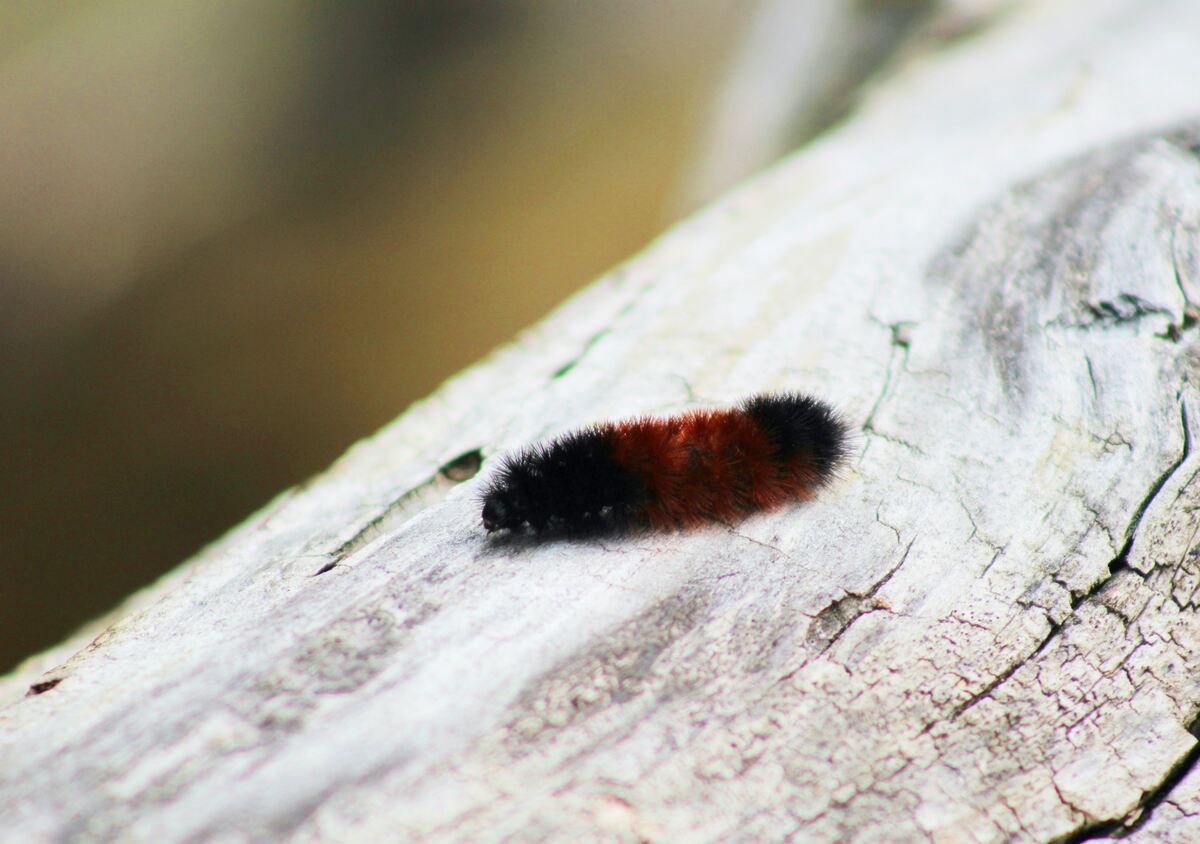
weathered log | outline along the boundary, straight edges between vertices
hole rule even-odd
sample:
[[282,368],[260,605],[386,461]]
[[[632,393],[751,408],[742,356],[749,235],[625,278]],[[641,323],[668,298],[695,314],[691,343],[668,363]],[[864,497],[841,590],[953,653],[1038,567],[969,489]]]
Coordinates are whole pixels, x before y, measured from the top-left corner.
[[[1200,457],[1192,446],[1200,430],[1200,7],[1188,1],[1064,0],[1011,6],[1003,18],[898,70],[840,129],[693,219],[346,455],[320,478],[289,492],[124,608],[113,623],[30,662],[0,685],[11,704],[0,713],[0,831],[12,841],[106,838],[353,840],[1084,840],[1127,831],[1135,841],[1200,840],[1197,713],[1200,708]],[[493,542],[483,536],[476,495],[499,452],[594,419],[679,410],[780,388],[811,390],[837,404],[862,430],[844,476],[814,501],[712,529],[585,542]]]

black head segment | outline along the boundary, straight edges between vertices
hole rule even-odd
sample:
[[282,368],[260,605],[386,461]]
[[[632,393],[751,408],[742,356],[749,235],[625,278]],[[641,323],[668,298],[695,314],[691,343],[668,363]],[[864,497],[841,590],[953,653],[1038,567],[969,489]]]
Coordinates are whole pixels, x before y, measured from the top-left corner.
[[513,507],[502,490],[492,490],[486,494],[483,500],[482,519],[485,528],[489,533],[502,529],[514,529],[520,524],[521,520],[516,514]]

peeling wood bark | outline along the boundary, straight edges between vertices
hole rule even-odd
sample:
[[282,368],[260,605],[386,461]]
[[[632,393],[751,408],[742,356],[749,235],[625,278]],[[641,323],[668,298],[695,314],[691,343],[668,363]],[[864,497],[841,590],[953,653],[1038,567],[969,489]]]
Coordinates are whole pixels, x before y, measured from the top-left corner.
[[[1190,2],[1064,1],[1016,6],[989,29],[901,68],[843,128],[683,226],[346,455],[324,475],[288,493],[130,604],[94,641],[75,639],[0,682],[0,830],[10,840],[279,838],[292,840],[1047,841],[1200,839],[1200,605],[1200,330],[1200,49],[1200,8]],[[475,493],[497,452],[594,419],[682,409],[770,388],[807,388],[828,397],[862,425],[853,465],[819,500],[722,528],[594,542],[488,543],[479,526]]]

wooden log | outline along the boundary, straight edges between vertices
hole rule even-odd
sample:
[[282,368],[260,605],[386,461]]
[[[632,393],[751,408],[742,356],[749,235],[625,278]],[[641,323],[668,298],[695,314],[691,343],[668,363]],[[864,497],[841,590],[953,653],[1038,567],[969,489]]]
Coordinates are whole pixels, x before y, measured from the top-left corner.
[[[1133,841],[1200,840],[1197,713],[1200,708],[1200,456],[1192,446],[1200,432],[1200,94],[1200,6],[1187,1],[1064,0],[1011,5],[984,30],[915,58],[876,90],[844,126],[677,229],[484,362],[459,376],[309,483],[290,491],[93,630],[26,664],[0,686],[0,835],[10,840],[544,840],[1083,841],[1127,832]],[[859,425],[853,458],[839,481],[815,501],[711,529],[584,542],[494,543],[483,536],[476,495],[500,452],[592,420],[691,408],[785,387],[824,395]]]

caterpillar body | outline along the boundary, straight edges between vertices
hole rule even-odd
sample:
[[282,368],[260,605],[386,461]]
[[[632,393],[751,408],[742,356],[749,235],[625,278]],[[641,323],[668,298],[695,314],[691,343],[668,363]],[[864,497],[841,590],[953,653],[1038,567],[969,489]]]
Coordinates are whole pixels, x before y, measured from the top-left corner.
[[829,481],[846,455],[847,426],[835,410],[820,400],[797,392],[754,396],[734,408],[693,411],[667,418],[640,418],[614,423],[600,423],[505,457],[482,495],[482,520],[486,531],[560,533],[575,537],[691,527],[709,521],[729,523],[757,511],[775,508],[789,501],[806,500]]

